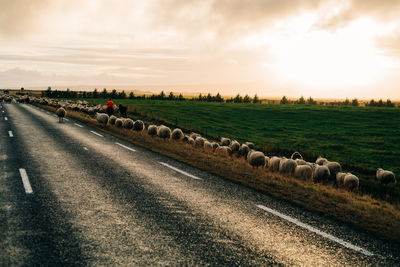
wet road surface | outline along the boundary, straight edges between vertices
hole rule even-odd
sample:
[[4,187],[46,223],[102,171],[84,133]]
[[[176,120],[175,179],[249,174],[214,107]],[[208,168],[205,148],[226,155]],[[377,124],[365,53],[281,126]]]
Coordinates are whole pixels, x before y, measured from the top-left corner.
[[297,266],[400,266],[400,246],[381,241],[365,233],[353,230],[347,226],[238,184],[207,173],[101,132],[73,119],[60,123],[54,114],[30,105],[0,103],[0,172],[0,265],[87,266],[118,265],[126,266],[161,265],[264,266],[268,265]]

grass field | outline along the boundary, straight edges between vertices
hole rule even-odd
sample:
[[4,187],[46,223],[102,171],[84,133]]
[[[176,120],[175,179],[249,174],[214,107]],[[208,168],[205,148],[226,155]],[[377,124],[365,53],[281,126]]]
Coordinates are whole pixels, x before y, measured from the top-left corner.
[[[393,186],[380,186],[375,179],[375,169],[381,166],[400,174],[400,108],[356,107],[328,106],[243,104],[178,101],[126,100],[115,100],[116,104],[120,103],[127,104],[131,116],[149,121],[156,121],[174,126],[178,126],[189,131],[196,131],[210,138],[218,139],[222,136],[236,139],[241,142],[246,141],[251,141],[255,143],[257,148],[264,151],[269,155],[283,155],[288,157],[293,152],[297,150],[301,152],[306,160],[313,161],[318,155],[322,155],[333,161],[339,161],[345,170],[353,172],[361,178],[362,191],[383,197],[390,201],[399,201],[399,183]],[[105,99],[86,99],[92,102],[105,104]]]

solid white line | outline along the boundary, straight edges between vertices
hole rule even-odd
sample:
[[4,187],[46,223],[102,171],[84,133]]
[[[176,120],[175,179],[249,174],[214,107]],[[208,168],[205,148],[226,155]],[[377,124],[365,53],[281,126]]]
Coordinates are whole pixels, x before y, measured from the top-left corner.
[[200,178],[191,174],[188,173],[184,171],[170,165],[164,162],[158,162],[161,164],[173,170],[175,170],[175,171],[185,175],[194,179],[201,180],[203,179],[201,178]]
[[13,137],[13,135],[12,131],[8,131],[9,135],[9,137]]
[[96,132],[92,131],[89,131],[92,133],[98,136],[102,137],[104,136]]
[[6,116],[5,118],[6,122],[8,119]]
[[75,123],[74,124],[79,127],[84,127],[82,125]]
[[340,244],[345,247],[349,248],[356,251],[368,256],[373,256],[374,254],[360,247],[354,245],[336,237],[322,231],[312,226],[305,223],[303,223],[296,219],[289,216],[283,214],[275,210],[269,208],[262,205],[256,205],[257,207],[275,215],[279,217],[295,224],[310,231],[322,236],[335,242]]
[[22,179],[23,185],[25,189],[26,194],[32,194],[33,192],[25,169],[20,168],[19,171]]
[[127,146],[124,145],[117,142],[114,144],[116,144],[122,147],[131,151],[135,152],[136,150]]

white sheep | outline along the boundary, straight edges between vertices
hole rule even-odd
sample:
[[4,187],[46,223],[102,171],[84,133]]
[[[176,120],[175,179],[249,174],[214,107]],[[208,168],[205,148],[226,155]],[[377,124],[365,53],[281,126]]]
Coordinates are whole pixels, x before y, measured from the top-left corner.
[[134,124],[134,121],[132,119],[128,118],[124,120],[123,124],[123,128],[128,129],[132,129]]
[[356,176],[350,173],[348,173],[344,176],[343,187],[351,191],[356,190],[358,190],[359,186],[359,178]]
[[275,172],[279,170],[279,166],[280,164],[281,158],[276,156],[272,156],[274,157],[270,158],[268,166],[270,171]]
[[173,130],[171,136],[173,140],[179,140],[183,138],[184,136],[184,135],[181,129],[177,128]]
[[62,107],[61,107],[57,109],[56,114],[58,117],[59,118],[59,122],[63,122],[63,120],[67,113],[66,110]]
[[316,159],[316,162],[315,163],[319,165],[323,165],[324,163],[328,161],[327,159],[320,156]]
[[213,146],[211,142],[207,141],[205,141],[204,144],[204,150],[208,152],[213,152],[214,148],[213,150]]
[[229,146],[231,148],[232,152],[238,152],[240,147],[239,141],[238,143],[236,140],[233,140]]
[[165,140],[170,138],[171,136],[171,132],[170,128],[164,125],[161,125],[157,127],[157,136],[164,139]]
[[244,157],[246,158],[248,153],[249,153],[250,149],[246,144],[242,144],[239,149],[238,154],[239,156]]
[[231,144],[231,140],[229,138],[221,137],[220,144],[222,146],[229,146]]
[[245,142],[244,144],[250,148],[251,149],[255,149],[255,147],[254,143],[250,142]]
[[213,142],[211,143],[214,151],[219,147],[219,144],[215,142]]
[[115,121],[115,126],[121,128],[123,125],[124,119],[122,118],[117,118]]
[[301,159],[297,159],[295,160],[298,166],[299,165],[308,165],[308,164],[305,160]]
[[386,170],[381,169],[383,168],[378,168],[376,173],[376,177],[378,181],[379,181],[383,184],[395,183],[397,182],[395,176],[393,172]]
[[193,132],[190,133],[192,134],[188,135],[194,140],[196,140],[197,137],[201,137],[201,135],[197,133]]
[[328,167],[323,165],[313,164],[313,181],[315,182],[319,182],[328,180],[330,176],[330,172]]
[[293,175],[296,167],[297,165],[296,161],[292,159],[282,158],[279,165],[279,172],[282,174],[286,174]]
[[328,168],[330,172],[330,177],[329,179],[333,181],[336,179],[336,175],[337,173],[342,171],[342,167],[341,166],[338,162],[334,162],[326,161],[323,165],[328,167]]
[[336,183],[338,187],[342,187],[344,183],[344,179],[347,173],[343,172],[338,172],[336,175]]
[[294,176],[301,179],[306,180],[311,180],[312,178],[312,168],[308,165],[297,165],[294,172]]
[[247,160],[249,164],[253,167],[265,166],[265,156],[263,152],[259,151],[251,150],[247,155]]
[[155,125],[149,125],[147,131],[147,132],[150,136],[154,136],[157,135],[157,126]]
[[206,141],[208,140],[202,137],[197,137],[195,140],[195,146],[198,147],[204,147],[204,145],[205,141]]
[[216,148],[215,153],[222,156],[229,156],[231,155],[231,151],[230,147],[226,146],[218,146],[220,147]]
[[109,119],[109,123],[112,125],[116,125],[115,124],[117,117],[113,115],[111,115]]
[[143,121],[139,120],[136,120],[133,125],[133,130],[138,131],[143,131],[145,129],[145,125],[144,125]]
[[291,159],[296,160],[296,159],[300,159],[303,160],[303,159],[302,155],[298,152],[297,151],[295,152],[291,155]]
[[105,113],[96,113],[96,120],[100,123],[106,125],[109,119],[109,116]]

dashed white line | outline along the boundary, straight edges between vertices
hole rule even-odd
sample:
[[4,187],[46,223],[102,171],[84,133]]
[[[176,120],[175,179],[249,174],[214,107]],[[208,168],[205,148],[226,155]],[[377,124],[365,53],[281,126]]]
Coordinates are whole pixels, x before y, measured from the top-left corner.
[[98,136],[102,137],[104,136],[94,131],[89,131],[92,133]]
[[6,122],[8,119],[6,116],[5,118]]
[[13,137],[13,135],[12,131],[8,131],[9,135],[9,137]]
[[191,178],[198,180],[202,180],[203,179],[198,177],[196,176],[195,176],[184,171],[170,165],[164,162],[158,162],[161,164],[175,171],[185,175]]
[[115,144],[116,144],[128,150],[135,152],[137,150],[134,149],[124,145],[120,143],[116,142]]
[[26,194],[32,194],[33,192],[33,191],[30,184],[28,176],[25,169],[21,168],[19,170],[22,180],[23,184]]
[[65,118],[63,118],[67,121],[69,121],[69,119]]
[[368,256],[373,256],[374,254],[369,251],[362,248],[354,245],[341,239],[324,232],[314,227],[289,216],[283,214],[275,210],[274,210],[262,205],[256,205],[257,207],[266,211],[272,214],[288,221],[308,230],[337,243],[341,244],[343,246]]
[[77,123],[74,123],[74,125],[75,125],[82,128],[83,126]]

